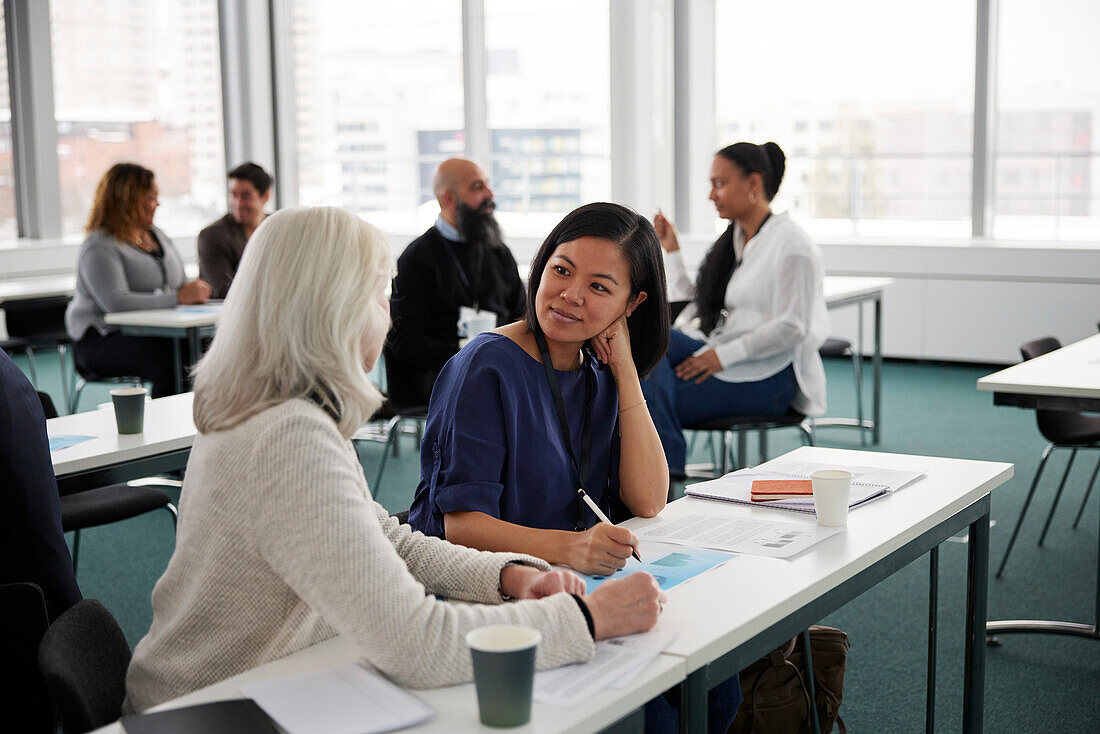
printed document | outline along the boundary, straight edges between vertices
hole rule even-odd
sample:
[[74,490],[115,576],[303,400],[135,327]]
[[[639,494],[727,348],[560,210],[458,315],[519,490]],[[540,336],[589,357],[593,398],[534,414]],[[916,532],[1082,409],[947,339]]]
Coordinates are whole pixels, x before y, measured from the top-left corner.
[[675,519],[662,519],[633,530],[639,539],[684,545],[699,548],[708,548],[752,555],[789,559],[846,528],[766,521],[755,519],[718,517],[702,514],[688,514]]
[[609,687],[624,688],[655,658],[676,638],[676,632],[654,629],[649,632],[603,640],[596,643],[596,655],[588,662],[536,673],[533,698],[539,702],[562,707],[572,707],[582,703],[600,691]]
[[611,576],[593,576],[577,573],[586,583],[586,594],[590,594],[606,580],[623,578],[639,571],[649,572],[656,579],[661,589],[666,591],[708,570],[721,565],[734,558],[733,554],[699,548],[689,548],[676,544],[641,542],[639,552],[644,561],[640,563],[632,557],[627,559],[624,567]]

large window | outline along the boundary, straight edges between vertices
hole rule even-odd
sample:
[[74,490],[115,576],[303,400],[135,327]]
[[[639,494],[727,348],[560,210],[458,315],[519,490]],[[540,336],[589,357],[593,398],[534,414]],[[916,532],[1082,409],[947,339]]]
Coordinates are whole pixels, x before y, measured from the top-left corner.
[[610,198],[610,49],[609,6],[607,1],[561,0],[548,5],[500,0],[486,0],[487,88],[492,168],[491,176],[500,220],[507,234],[546,235],[563,215],[583,203]]
[[780,0],[762,3],[751,0],[716,0],[716,98],[718,147],[741,140],[778,143],[788,155],[787,171],[775,208],[787,209],[815,235],[970,236],[975,6],[958,0],[930,0],[920,3],[896,3],[877,0]]
[[51,0],[51,32],[63,232],[80,232],[87,217],[98,180],[111,165],[124,160],[139,163],[155,171],[162,205],[157,215],[157,225],[174,234],[194,232],[225,211],[225,175],[217,11],[217,0]]
[[[8,81],[6,37],[0,33],[0,147],[0,239],[14,238],[17,234],[14,170],[11,129],[10,99]],[[4,9],[0,4],[0,30],[4,29]]]
[[306,205],[339,205],[357,213],[383,229],[414,232],[427,227],[439,213],[431,189],[431,173],[441,159],[464,152],[464,121],[461,4],[452,0],[344,0],[294,0],[292,23],[298,140],[299,202]]
[[1095,39],[1100,26],[1100,4],[1092,0],[1052,0],[1042,3],[1020,0],[1001,0],[998,66],[998,115],[995,142],[994,234],[1000,238],[1020,240],[1100,240],[1100,48]]

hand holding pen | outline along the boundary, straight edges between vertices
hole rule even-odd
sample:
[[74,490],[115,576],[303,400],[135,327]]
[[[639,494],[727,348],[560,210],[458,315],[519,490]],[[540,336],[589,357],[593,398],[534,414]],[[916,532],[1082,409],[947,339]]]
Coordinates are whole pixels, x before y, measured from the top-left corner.
[[[616,538],[612,539],[631,547],[630,555],[640,562],[642,561],[636,549],[638,544],[637,538],[628,530],[614,525],[600,509],[587,493],[582,488],[577,490],[580,497],[591,510],[600,522],[608,525],[619,530],[622,540]],[[622,567],[620,564],[615,570]]]

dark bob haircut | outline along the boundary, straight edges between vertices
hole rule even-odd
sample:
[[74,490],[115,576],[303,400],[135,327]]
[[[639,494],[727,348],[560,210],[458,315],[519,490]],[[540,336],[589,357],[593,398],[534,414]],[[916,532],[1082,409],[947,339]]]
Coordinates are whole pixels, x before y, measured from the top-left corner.
[[236,179],[251,182],[261,197],[267,192],[273,181],[272,176],[265,171],[261,166],[252,162],[246,162],[227,172],[227,179]]
[[648,295],[628,319],[633,359],[640,377],[645,378],[665,354],[669,340],[670,316],[663,259],[658,238],[652,224],[644,217],[630,209],[613,203],[598,202],[582,206],[567,214],[542,243],[532,264],[527,291],[526,318],[528,329],[532,331],[540,328],[537,320],[536,297],[546,265],[559,245],[584,237],[593,237],[613,242],[621,247],[629,268],[631,299],[643,291]]

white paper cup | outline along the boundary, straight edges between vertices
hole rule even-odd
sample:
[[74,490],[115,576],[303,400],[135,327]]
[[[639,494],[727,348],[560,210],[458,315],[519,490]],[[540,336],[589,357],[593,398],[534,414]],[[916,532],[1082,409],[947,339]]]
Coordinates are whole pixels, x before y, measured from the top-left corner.
[[845,470],[818,470],[811,474],[812,487],[817,523],[823,526],[835,527],[846,526],[849,506],[852,473]]

